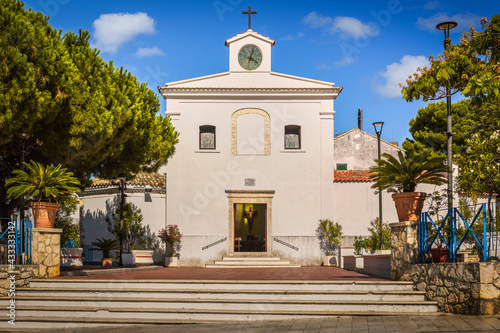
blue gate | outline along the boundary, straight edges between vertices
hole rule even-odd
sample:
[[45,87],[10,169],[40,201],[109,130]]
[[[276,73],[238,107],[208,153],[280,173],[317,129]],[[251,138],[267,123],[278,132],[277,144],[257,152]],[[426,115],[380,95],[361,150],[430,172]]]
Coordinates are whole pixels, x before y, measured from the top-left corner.
[[31,264],[31,236],[32,222],[26,219],[22,220],[7,218],[0,218],[0,264],[18,265]]
[[[481,261],[486,261],[488,256],[488,251],[487,242],[488,238],[487,231],[486,204],[481,204],[481,208],[478,210],[470,224],[468,224],[466,219],[463,217],[458,208],[450,209],[444,219],[434,222],[428,212],[421,213],[419,217],[418,226],[418,239],[419,261],[424,262],[436,240],[440,240],[449,252],[449,262],[457,262],[457,252],[467,238],[475,240],[475,246]],[[458,230],[457,227],[457,221],[464,224],[463,232],[465,229],[465,234],[457,239]],[[482,235],[478,235],[472,228],[478,225],[482,222]]]

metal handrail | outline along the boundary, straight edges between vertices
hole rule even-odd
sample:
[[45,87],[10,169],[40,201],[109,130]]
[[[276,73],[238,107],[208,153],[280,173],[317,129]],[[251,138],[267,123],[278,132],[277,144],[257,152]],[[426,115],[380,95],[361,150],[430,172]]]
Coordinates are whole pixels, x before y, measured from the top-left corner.
[[0,218],[0,221],[7,222],[7,229],[0,234],[0,242],[7,246],[7,250],[5,254],[2,255],[7,257],[5,261],[12,265],[19,264],[25,265],[26,264],[31,264],[31,240],[32,222],[27,219],[20,220],[11,218]]
[[[460,212],[458,208],[449,209],[447,214],[438,227],[431,218],[428,212],[420,213],[418,224],[418,241],[419,261],[424,262],[424,256],[429,253],[432,246],[438,237],[442,240],[444,244],[450,253],[450,262],[457,262],[457,253],[459,249],[468,235],[472,235],[476,241],[476,246],[479,245],[478,254],[481,250],[482,257],[481,260],[486,262],[488,257],[487,242],[487,231],[486,208],[486,204],[481,204],[481,209],[479,209],[470,225],[467,222]],[[483,231],[482,243],[472,228],[481,215],[482,213]],[[467,229],[464,235],[457,241],[457,221],[459,217]],[[435,230],[435,233],[429,243],[428,232],[429,234],[428,226],[429,222]],[[449,238],[447,242],[444,233],[447,229],[449,232]]]

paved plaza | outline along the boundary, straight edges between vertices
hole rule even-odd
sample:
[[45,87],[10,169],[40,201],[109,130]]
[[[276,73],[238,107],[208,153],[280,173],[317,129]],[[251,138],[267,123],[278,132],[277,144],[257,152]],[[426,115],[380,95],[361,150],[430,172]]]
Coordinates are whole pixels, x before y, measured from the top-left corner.
[[[132,332],[136,333],[177,332],[187,332],[191,333],[212,332],[236,333],[243,332],[276,332],[280,333],[317,332],[354,332],[358,333],[385,332],[500,332],[500,315],[490,316],[479,316],[457,315],[440,313],[425,315],[369,316],[343,316],[325,319],[308,319],[273,321],[234,322],[194,323],[105,327],[74,329],[56,329],[44,330],[40,332],[100,332],[113,333]],[[94,266],[83,268],[89,272],[89,276],[65,276],[57,279],[65,279],[124,280],[181,280],[186,279],[199,280],[326,280],[381,281],[387,280],[334,267],[307,267],[297,268],[261,269],[257,268],[249,269],[162,268],[152,269],[139,268],[127,269],[116,267],[105,272]]]
[[53,330],[45,330],[41,332],[94,332],[121,333],[125,331],[137,333],[150,333],[171,332],[182,333],[187,332],[191,333],[214,332],[237,333],[241,332],[276,333],[343,333],[351,332],[355,333],[390,332],[500,332],[500,315],[492,316],[473,316],[444,314],[423,316],[418,315],[398,316],[375,316],[341,317],[330,319],[293,320],[252,322],[224,322],[205,324],[146,325],[109,328],[100,327],[96,328]]

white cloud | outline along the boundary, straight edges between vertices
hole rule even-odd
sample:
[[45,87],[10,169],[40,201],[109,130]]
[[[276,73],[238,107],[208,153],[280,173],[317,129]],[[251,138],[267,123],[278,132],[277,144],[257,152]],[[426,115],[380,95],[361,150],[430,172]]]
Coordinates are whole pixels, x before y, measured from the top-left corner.
[[163,51],[162,51],[156,46],[149,48],[140,48],[136,51],[135,56],[140,57],[144,57],[160,55],[164,55]]
[[114,53],[123,44],[132,40],[139,35],[144,34],[155,34],[155,21],[145,13],[139,12],[134,14],[126,13],[102,14],[98,19],[93,22],[94,31],[93,35],[96,41],[94,46],[102,51]]
[[280,39],[282,41],[292,41],[304,37],[304,33],[298,32],[295,36],[291,34],[289,34],[286,36]]
[[438,8],[442,6],[438,0],[431,1],[433,0],[429,1],[424,5],[425,10],[433,10]]
[[414,25],[420,30],[424,30],[432,32],[437,32],[436,25],[442,22],[450,21],[454,21],[458,23],[458,27],[450,31],[455,32],[461,33],[467,30],[472,25],[479,24],[480,17],[477,15],[469,13],[452,15],[451,16],[444,12],[440,12],[428,18],[419,17]]
[[386,70],[378,73],[376,75],[372,80],[371,85],[371,89],[384,97],[401,97],[401,88],[399,87],[399,83],[404,84],[406,80],[411,74],[415,73],[418,67],[422,68],[429,65],[429,61],[427,57],[423,56],[417,56],[405,55],[400,61],[399,63],[394,63],[386,66]]
[[356,59],[354,57],[350,57],[344,56],[341,60],[337,61],[334,62],[335,66],[339,67],[346,66],[352,64],[356,62]]
[[338,16],[333,18],[328,16],[323,16],[312,11],[311,13],[307,14],[303,20],[304,23],[315,29],[317,28],[321,28],[326,32],[330,34],[338,34],[341,38],[346,39],[350,38],[357,39],[363,38],[367,36],[375,36],[379,34],[379,31],[375,24],[370,22],[366,24],[355,18],[344,16]]
[[323,71],[329,71],[331,68],[325,63],[319,65],[318,66],[317,64],[316,69]]

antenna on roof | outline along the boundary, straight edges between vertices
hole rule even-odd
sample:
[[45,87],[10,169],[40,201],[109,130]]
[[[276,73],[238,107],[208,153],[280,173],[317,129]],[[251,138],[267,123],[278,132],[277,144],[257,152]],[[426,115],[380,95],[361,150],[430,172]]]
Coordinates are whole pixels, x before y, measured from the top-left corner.
[[361,130],[363,130],[363,111],[360,107],[358,110],[358,128]]

